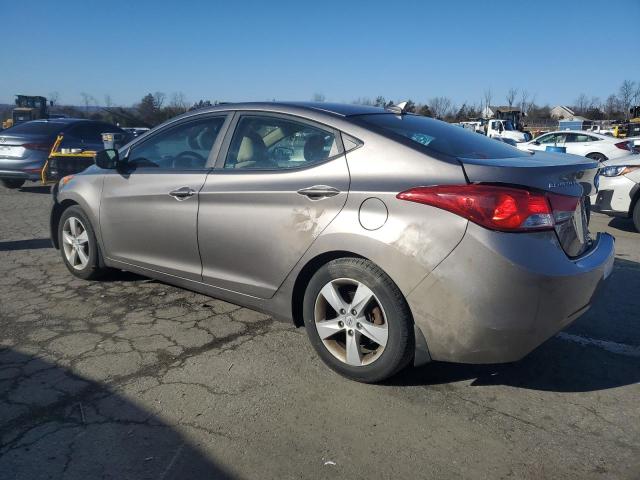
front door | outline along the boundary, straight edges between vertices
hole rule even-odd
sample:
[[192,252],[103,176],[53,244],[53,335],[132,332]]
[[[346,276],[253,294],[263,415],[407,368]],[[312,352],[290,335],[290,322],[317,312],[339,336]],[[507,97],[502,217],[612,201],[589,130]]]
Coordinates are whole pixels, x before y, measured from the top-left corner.
[[100,215],[102,237],[107,257],[114,260],[193,280],[201,280],[201,263],[198,250],[197,233],[198,197],[214,159],[226,117],[218,115],[185,120],[167,127],[133,145],[127,156],[127,168],[105,176]]
[[350,178],[338,131],[284,115],[248,114],[239,116],[233,135],[227,135],[228,151],[223,164],[209,175],[201,192],[198,234],[203,267],[203,281],[217,287],[262,298],[270,298],[315,239],[337,215],[346,202]]

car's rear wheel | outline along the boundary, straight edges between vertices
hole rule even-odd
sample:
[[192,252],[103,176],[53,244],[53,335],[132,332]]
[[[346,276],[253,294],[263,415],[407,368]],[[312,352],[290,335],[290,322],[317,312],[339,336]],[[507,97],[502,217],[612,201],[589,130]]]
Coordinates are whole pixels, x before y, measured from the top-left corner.
[[638,200],[635,205],[634,207],[632,216],[633,220],[634,226],[637,232],[640,232],[640,200]]
[[586,155],[586,157],[600,162],[607,160],[607,157],[604,155],[600,153],[594,152],[595,153],[590,153]]
[[58,240],[63,260],[69,271],[75,276],[84,279],[96,279],[103,275],[108,269],[100,266],[100,259],[98,245],[96,240],[95,233],[87,216],[79,206],[71,206],[62,213],[58,228]]
[[389,378],[408,364],[414,352],[415,344],[412,318],[407,304],[397,285],[375,264],[365,259],[355,258],[340,258],[327,263],[318,270],[311,279],[304,295],[303,317],[310,341],[323,361],[335,371],[349,378],[363,382],[377,382]]
[[25,180],[19,179],[1,179],[0,181],[4,187],[5,187],[9,189],[17,189],[23,186],[25,182]]

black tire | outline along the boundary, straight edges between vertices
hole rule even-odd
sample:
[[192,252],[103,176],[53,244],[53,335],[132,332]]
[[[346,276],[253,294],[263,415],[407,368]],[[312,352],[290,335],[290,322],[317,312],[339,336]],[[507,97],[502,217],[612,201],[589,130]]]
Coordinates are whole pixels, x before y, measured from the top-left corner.
[[637,232],[640,232],[640,200],[638,200],[635,205],[633,211],[632,217],[634,225],[635,228]]
[[[58,240],[63,261],[68,269],[74,276],[87,280],[93,280],[102,277],[109,269],[101,265],[101,259],[98,244],[96,240],[95,232],[88,218],[80,206],[75,205],[64,210],[60,218],[58,229]],[[69,261],[65,252],[65,241],[63,237],[63,230],[67,221],[72,217],[79,220],[84,230],[87,234],[88,254],[88,260],[83,268],[76,268]]]
[[[303,307],[303,314],[306,330],[311,343],[322,360],[332,369],[343,376],[360,382],[369,383],[380,382],[396,374],[408,364],[414,356],[415,342],[412,317],[407,302],[397,286],[385,272],[369,260],[358,258],[340,258],[323,265],[312,277],[305,291]],[[350,365],[334,356],[325,345],[316,328],[315,314],[316,302],[321,290],[329,283],[337,279],[352,279],[365,285],[376,297],[376,302],[383,308],[388,337],[386,345],[377,358],[368,364],[359,366]]]
[[0,179],[0,181],[4,187],[5,187],[9,189],[18,189],[24,185],[25,181],[26,180],[18,179]]
[[603,162],[603,161],[607,160],[607,157],[604,155],[600,153],[594,152],[595,153],[590,153],[586,155],[586,157],[599,162]]

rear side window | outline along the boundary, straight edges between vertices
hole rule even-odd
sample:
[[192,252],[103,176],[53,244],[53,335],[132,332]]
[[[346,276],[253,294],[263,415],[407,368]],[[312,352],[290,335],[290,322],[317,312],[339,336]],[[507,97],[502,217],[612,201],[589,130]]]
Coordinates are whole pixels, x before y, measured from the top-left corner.
[[[102,143],[102,133],[108,131],[104,125],[91,123],[82,123],[72,128],[69,132],[73,136],[82,140],[89,143]],[[115,131],[115,128],[110,131]]]
[[65,124],[51,122],[53,123],[45,122],[26,122],[15,126],[3,131],[3,133],[10,134],[24,134],[47,135],[55,135],[65,128]]
[[243,116],[236,127],[225,163],[224,168],[229,169],[277,170],[304,167],[319,163],[333,157],[339,153],[338,146],[334,133],[310,125],[306,123],[270,116]]
[[410,115],[397,115],[391,114],[372,114],[353,117],[356,121],[360,120],[362,124],[396,134],[409,139],[423,147],[427,150],[457,158],[502,158],[525,157],[530,155],[507,144],[490,139],[483,135],[441,121],[426,117]]

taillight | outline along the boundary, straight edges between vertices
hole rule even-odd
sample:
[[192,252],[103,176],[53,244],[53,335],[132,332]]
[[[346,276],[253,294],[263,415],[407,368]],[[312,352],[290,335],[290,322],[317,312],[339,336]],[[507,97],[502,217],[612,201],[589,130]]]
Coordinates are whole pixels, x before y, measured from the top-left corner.
[[433,206],[447,210],[489,229],[512,232],[553,229],[555,224],[568,220],[574,212],[580,198],[554,194],[540,193],[518,188],[489,185],[472,185],[445,185],[413,188],[398,194],[397,198]]
[[622,141],[624,142],[619,142],[615,144],[616,147],[623,150],[633,151],[633,146],[631,142],[627,141]]
[[28,144],[23,144],[22,147],[29,150],[45,151],[49,152],[52,146],[52,145],[48,144],[34,143],[26,143]]

